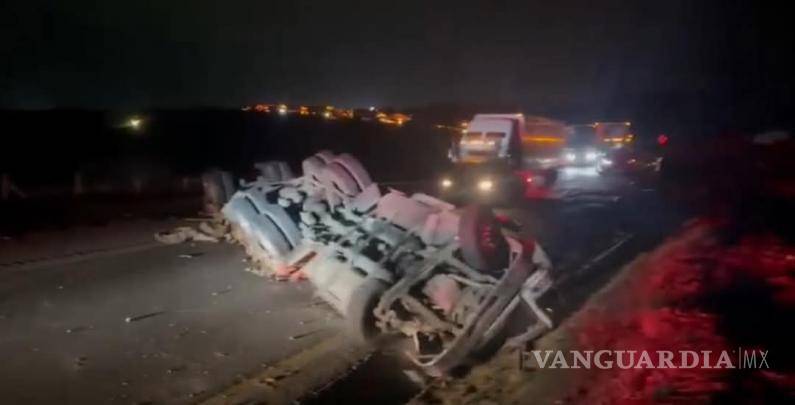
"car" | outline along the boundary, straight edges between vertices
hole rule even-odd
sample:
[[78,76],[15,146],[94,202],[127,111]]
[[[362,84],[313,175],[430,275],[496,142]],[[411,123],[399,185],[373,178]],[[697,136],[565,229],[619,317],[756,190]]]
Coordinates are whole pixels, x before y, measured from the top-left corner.
[[349,333],[363,343],[375,344],[385,336],[403,336],[413,344],[408,354],[412,361],[431,375],[445,375],[472,364],[508,341],[519,344],[535,338],[552,327],[552,320],[537,302],[553,285],[552,266],[540,244],[508,235],[490,209],[476,205],[460,209],[450,203],[422,193],[408,195],[396,190],[383,190],[372,180],[359,162],[350,155],[321,152],[303,161],[303,176],[279,181],[256,181],[236,193],[222,211],[234,229],[233,234],[244,245],[255,260],[266,266],[300,268],[323,299],[345,317]]

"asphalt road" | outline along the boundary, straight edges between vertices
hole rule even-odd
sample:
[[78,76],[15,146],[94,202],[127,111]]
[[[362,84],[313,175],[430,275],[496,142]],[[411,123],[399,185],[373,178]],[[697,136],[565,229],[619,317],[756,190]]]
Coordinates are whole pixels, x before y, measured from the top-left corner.
[[[557,269],[562,273],[576,270],[622,241],[633,241],[652,242],[679,225],[680,216],[662,199],[653,184],[642,184],[621,176],[600,176],[591,168],[568,168],[563,170],[550,199],[524,201],[519,207],[503,210],[522,224],[522,235],[537,240],[550,256]],[[629,251],[621,254],[633,255],[637,252]]]
[[[0,366],[0,403],[182,403],[202,400],[266,367],[340,333],[342,321],[324,305],[313,300],[309,283],[278,283],[246,273],[242,249],[225,243],[169,246],[153,246],[87,256],[68,262],[43,262],[23,268],[0,268],[0,351],[5,354]],[[667,233],[677,216],[664,206],[655,191],[618,177],[602,177],[587,169],[564,170],[551,199],[525,201],[504,211],[523,224],[521,233],[540,242],[566,280],[576,280],[578,294],[569,295],[570,310],[596,289],[618,266]],[[396,392],[385,389],[356,389],[385,371],[382,358],[375,367],[365,366],[311,400],[317,403],[364,401],[394,402]],[[597,281],[581,282],[583,273],[599,274]]]
[[313,300],[309,284],[278,283],[244,272],[243,251],[234,245],[205,243],[196,245],[158,246],[87,257],[70,263],[40,263],[34,268],[5,268],[0,271],[0,352],[4,354],[0,367],[0,403],[178,403],[193,402],[265,366],[315,344],[336,332],[339,319],[326,307]]

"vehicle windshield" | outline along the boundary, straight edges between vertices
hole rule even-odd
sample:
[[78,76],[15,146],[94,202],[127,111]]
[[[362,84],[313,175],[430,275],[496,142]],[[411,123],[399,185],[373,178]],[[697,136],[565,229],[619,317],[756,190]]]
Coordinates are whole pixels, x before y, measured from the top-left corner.
[[506,134],[502,132],[487,132],[486,135],[486,139],[490,141],[499,142],[504,138]]
[[482,138],[482,132],[466,132],[462,138],[462,140],[466,141],[473,140],[478,140]]
[[599,125],[599,134],[603,137],[609,138],[614,137],[619,138],[624,137],[630,133],[630,128],[628,125],[621,123],[623,124],[603,124]]
[[594,127],[587,125],[575,126],[570,128],[566,142],[567,146],[576,147],[589,146],[597,144],[597,135]]

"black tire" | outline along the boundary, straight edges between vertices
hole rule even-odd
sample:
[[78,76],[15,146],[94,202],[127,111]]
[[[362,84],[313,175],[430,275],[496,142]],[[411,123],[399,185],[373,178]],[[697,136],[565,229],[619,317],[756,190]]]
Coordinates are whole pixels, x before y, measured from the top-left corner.
[[358,160],[349,154],[340,154],[335,158],[333,162],[338,164],[345,169],[356,182],[360,190],[366,189],[372,182],[368,172]]
[[295,221],[283,207],[275,204],[259,205],[258,208],[262,215],[266,216],[277,228],[279,233],[289,244],[291,250],[300,244],[302,240],[302,235]]
[[261,195],[244,191],[234,197],[227,205],[224,210],[225,216],[232,222],[240,226],[248,240],[256,244],[275,258],[282,258],[295,248],[301,241],[302,236],[298,227],[281,206],[267,203]]
[[507,241],[502,233],[500,225],[496,220],[491,210],[482,206],[475,205],[466,208],[461,216],[458,234],[462,257],[467,264],[481,271],[488,272],[495,272],[503,269],[508,266],[510,250]]
[[321,173],[323,168],[327,165],[327,161],[323,159],[328,156],[314,155],[305,159],[302,163],[302,175],[306,177],[310,177],[316,181],[321,181],[322,177]]
[[374,342],[381,332],[377,326],[374,311],[383,293],[388,289],[388,285],[384,281],[373,278],[369,278],[356,289],[352,295],[346,311],[346,321],[348,325],[348,330],[351,336],[360,342],[370,344]]
[[326,150],[322,150],[313,155],[315,156],[324,161],[322,162],[327,164],[331,162],[334,158],[334,154],[330,151]]
[[221,209],[231,198],[235,191],[233,175],[229,172],[217,169],[210,169],[202,175],[202,185],[204,192],[204,198],[205,206],[209,207],[217,211]]
[[354,196],[359,194],[362,190],[359,184],[356,180],[344,166],[337,162],[332,162],[325,167],[326,177],[330,184],[338,191],[348,196]]

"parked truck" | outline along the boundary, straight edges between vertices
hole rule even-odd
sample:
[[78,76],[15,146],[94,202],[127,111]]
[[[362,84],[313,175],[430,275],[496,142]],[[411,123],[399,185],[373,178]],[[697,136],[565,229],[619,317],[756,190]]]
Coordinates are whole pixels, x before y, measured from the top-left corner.
[[442,194],[453,197],[458,196],[476,196],[483,198],[506,200],[518,196],[526,196],[538,190],[551,187],[557,178],[558,169],[562,163],[562,152],[565,142],[566,126],[563,122],[543,117],[529,116],[517,114],[476,114],[466,127],[461,137],[452,146],[449,153],[450,159],[454,164],[451,170],[443,174],[439,184]]

